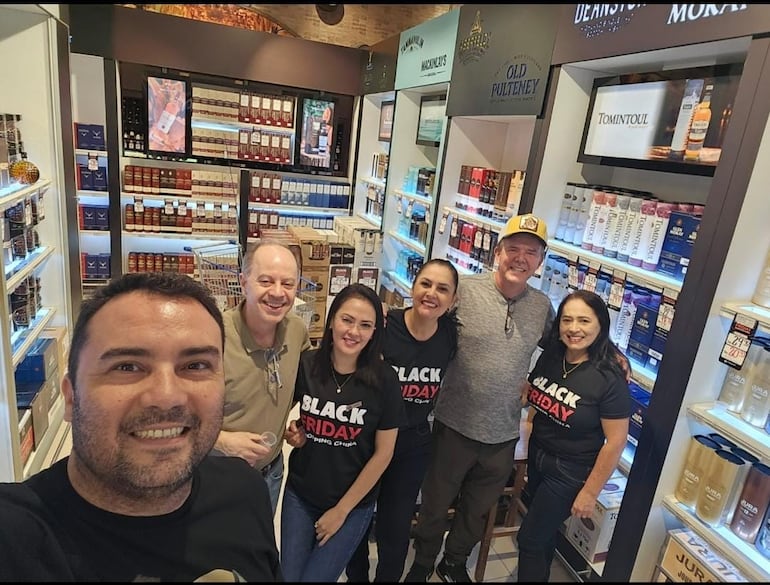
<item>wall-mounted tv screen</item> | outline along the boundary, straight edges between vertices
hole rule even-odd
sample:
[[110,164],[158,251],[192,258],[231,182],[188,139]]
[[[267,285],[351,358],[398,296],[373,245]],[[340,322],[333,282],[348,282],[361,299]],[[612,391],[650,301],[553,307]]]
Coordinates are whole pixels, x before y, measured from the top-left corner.
[[331,168],[332,154],[334,147],[335,134],[334,129],[334,114],[335,102],[327,100],[304,98],[302,104],[302,121],[300,143],[299,164],[303,166],[318,167],[327,170]]
[[394,116],[395,100],[389,100],[381,102],[379,121],[378,140],[384,142],[390,142],[392,135],[393,120]]
[[742,68],[741,64],[732,64],[639,74],[629,74],[595,79],[578,160],[579,162],[711,176],[720,159],[723,141],[729,124]]
[[187,102],[187,83],[182,80],[148,76],[147,79],[148,151],[160,153],[185,154],[187,142],[186,106]]
[[426,95],[421,97],[416,140],[416,144],[426,146],[433,146],[438,147],[440,143],[446,110],[446,93],[436,95]]

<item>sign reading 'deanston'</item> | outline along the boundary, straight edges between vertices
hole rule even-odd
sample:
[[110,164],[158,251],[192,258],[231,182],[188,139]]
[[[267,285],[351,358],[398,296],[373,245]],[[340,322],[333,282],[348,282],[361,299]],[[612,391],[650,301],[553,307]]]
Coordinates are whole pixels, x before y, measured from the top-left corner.
[[456,9],[402,32],[400,38],[395,83],[395,90],[449,82],[452,70],[453,52],[460,9]]
[[733,4],[628,4],[584,4],[564,5],[559,20],[559,28],[553,53],[553,64],[573,63],[593,59],[759,34],[770,32],[770,4],[737,3]]
[[452,84],[447,107],[447,116],[500,115],[541,115],[550,68],[552,52],[559,14],[559,6],[524,4],[477,5],[467,4],[461,7],[452,74]]

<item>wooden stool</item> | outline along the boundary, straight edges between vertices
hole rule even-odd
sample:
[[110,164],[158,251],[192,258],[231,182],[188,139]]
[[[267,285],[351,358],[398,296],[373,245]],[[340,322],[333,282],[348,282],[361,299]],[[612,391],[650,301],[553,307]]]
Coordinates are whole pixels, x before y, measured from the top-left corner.
[[497,513],[498,501],[491,507],[483,536],[481,540],[474,576],[476,582],[483,582],[490,548],[492,540],[505,536],[510,536],[517,533],[520,528],[522,513],[526,511],[520,498],[525,485],[527,462],[526,458],[522,460],[518,459],[514,461],[514,475],[513,484],[505,487],[501,495],[511,496],[510,504],[502,525],[496,526],[495,522]]

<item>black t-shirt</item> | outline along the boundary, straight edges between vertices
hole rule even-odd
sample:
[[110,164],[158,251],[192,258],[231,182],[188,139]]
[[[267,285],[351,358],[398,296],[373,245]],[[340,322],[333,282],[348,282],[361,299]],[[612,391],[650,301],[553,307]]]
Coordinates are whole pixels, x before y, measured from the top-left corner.
[[[380,382],[377,387],[368,386],[355,377],[344,383],[341,393],[336,393],[336,385],[330,380],[322,384],[313,372],[313,362],[318,350],[309,350],[302,353],[295,389],[295,399],[300,405],[300,418],[308,439],[303,447],[291,450],[287,483],[298,495],[311,504],[324,510],[335,506],[351,486],[374,452],[376,431],[401,427],[404,420],[404,409],[397,378],[391,368],[383,361],[378,362],[379,374],[377,378]],[[360,501],[359,506],[367,504],[377,497],[378,484]]]
[[439,320],[439,326],[434,335],[422,342],[413,337],[406,326],[404,308],[388,311],[387,326],[385,330],[383,357],[393,368],[399,379],[407,418],[406,427],[413,427],[426,422],[439,391],[449,360],[450,353],[448,325],[445,319]]
[[599,369],[591,362],[584,362],[564,379],[562,355],[549,355],[545,351],[538,360],[528,379],[532,387],[528,391],[528,403],[536,410],[531,437],[541,449],[553,454],[591,465],[595,462],[598,453],[606,440],[601,424],[601,419],[617,419],[630,417],[630,393],[625,379],[618,373]]
[[93,506],[76,493],[67,478],[66,458],[22,483],[0,485],[0,548],[3,560],[0,564],[0,581],[192,581],[197,579],[227,581],[282,581],[268,491],[262,475],[240,458],[207,457],[195,471],[192,491],[186,502],[176,511],[160,516],[138,517],[115,514]]

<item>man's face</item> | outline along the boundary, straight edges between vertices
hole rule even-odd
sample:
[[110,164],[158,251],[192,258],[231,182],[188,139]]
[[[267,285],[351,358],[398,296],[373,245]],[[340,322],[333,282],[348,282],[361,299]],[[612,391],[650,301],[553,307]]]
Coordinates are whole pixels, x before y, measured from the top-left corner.
[[87,327],[87,338],[79,358],[76,381],[65,377],[62,388],[65,399],[65,419],[72,422],[73,444],[69,472],[76,486],[92,486],[99,494],[115,494],[130,499],[171,493],[189,481],[194,468],[211,449],[219,432],[223,416],[224,383],[221,331],[217,323],[201,304],[192,299],[174,299],[138,291],[125,294],[107,302],[92,318]]
[[246,310],[250,319],[257,323],[268,323],[277,325],[293,307],[299,279],[297,263],[292,253],[287,249],[280,246],[266,245],[256,250],[252,258],[250,272],[241,274],[241,282],[246,298]]
[[527,281],[535,272],[544,259],[544,245],[536,236],[524,233],[519,233],[505,238],[501,241],[496,249],[495,254],[498,265],[496,276],[498,286],[502,292],[510,291],[517,293],[523,289]]

